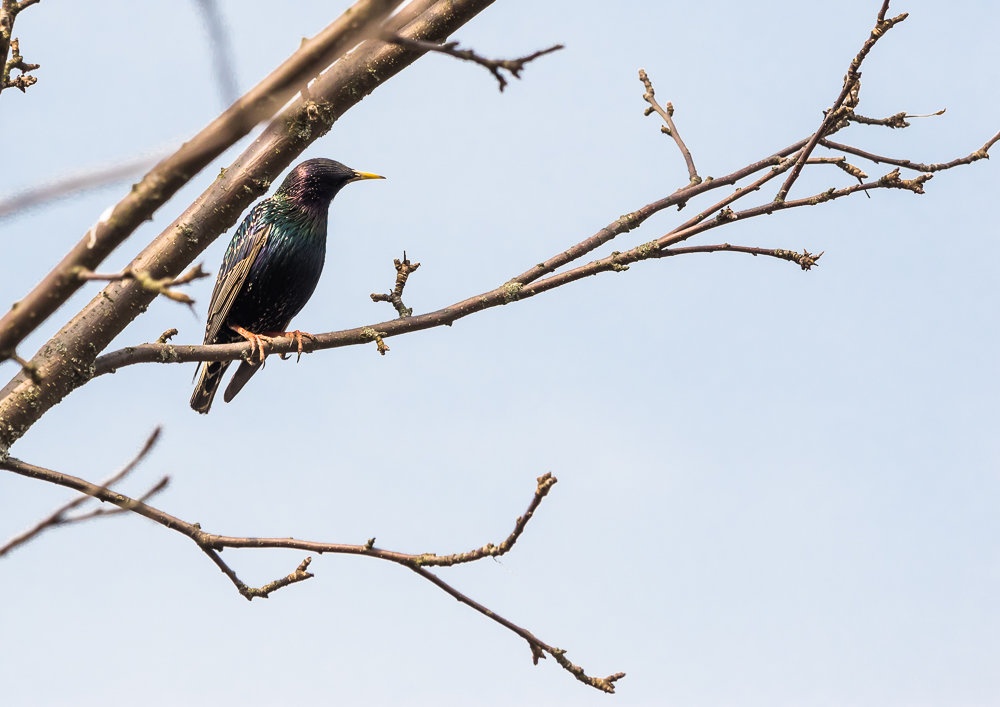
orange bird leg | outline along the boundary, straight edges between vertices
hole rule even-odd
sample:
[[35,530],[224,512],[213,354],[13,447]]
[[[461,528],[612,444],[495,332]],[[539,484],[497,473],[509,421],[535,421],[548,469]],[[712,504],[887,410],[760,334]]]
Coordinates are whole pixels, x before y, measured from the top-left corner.
[[255,349],[259,350],[260,360],[260,364],[264,364],[265,360],[264,342],[273,345],[270,336],[263,334],[256,334],[236,325],[230,325],[230,329],[237,333],[246,339],[251,343],[251,350],[248,362],[252,361],[253,355]]
[[[297,363],[301,358],[303,351],[303,337],[309,338],[310,340],[315,341],[316,337],[309,333],[298,330],[287,332],[265,332],[267,337],[279,337],[279,336],[291,338],[295,340],[297,344]],[[286,359],[286,354],[278,354],[282,360]]]

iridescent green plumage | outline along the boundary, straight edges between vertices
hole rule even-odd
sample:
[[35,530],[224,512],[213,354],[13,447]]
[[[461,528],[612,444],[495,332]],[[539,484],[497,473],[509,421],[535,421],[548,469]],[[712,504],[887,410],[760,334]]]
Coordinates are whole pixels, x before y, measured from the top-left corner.
[[[219,272],[209,308],[204,342],[208,344],[237,342],[246,338],[237,328],[256,334],[284,333],[292,319],[306,304],[319,281],[325,258],[328,207],[337,192],[349,182],[379,176],[355,171],[337,162],[326,159],[311,159],[296,166],[273,196],[258,203],[244,219],[229,244]],[[229,362],[202,363],[201,373],[190,402],[192,408],[201,413],[207,413]],[[229,402],[263,363],[243,361],[226,390],[224,399]]]

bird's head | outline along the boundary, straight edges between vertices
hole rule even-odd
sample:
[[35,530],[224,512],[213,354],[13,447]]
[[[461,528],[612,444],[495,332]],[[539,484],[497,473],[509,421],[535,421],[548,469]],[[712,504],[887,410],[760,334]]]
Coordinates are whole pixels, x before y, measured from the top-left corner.
[[381,175],[359,172],[333,160],[322,158],[315,158],[303,162],[294,167],[282,183],[276,194],[295,200],[305,206],[327,206],[343,186],[351,182],[366,179],[385,179]]

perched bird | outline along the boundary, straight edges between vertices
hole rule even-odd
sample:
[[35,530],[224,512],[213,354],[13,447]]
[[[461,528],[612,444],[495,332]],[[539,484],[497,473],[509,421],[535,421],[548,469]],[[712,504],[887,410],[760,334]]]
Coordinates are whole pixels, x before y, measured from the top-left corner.
[[[351,182],[366,179],[383,179],[378,175],[355,171],[336,161],[319,158],[305,161],[294,167],[273,196],[258,203],[244,219],[229,244],[219,271],[209,307],[204,344],[231,343],[246,339],[252,343],[250,358],[241,363],[225,391],[224,400],[228,403],[264,363],[264,346],[273,336],[294,336],[301,356],[304,332],[286,330],[291,320],[305,305],[317,285],[324,265],[329,205],[341,188]],[[191,407],[199,413],[208,413],[225,371],[231,362],[202,363],[198,381],[190,401]],[[259,352],[259,360],[254,361],[255,350]]]

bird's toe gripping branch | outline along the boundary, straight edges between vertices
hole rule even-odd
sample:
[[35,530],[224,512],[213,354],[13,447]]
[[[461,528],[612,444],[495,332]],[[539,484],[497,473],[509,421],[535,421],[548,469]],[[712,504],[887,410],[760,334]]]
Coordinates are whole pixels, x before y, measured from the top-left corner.
[[246,339],[251,345],[251,349],[248,362],[252,362],[253,356],[255,350],[259,351],[259,362],[262,366],[265,362],[266,354],[264,348],[265,341],[269,346],[273,346],[273,342],[271,336],[264,334],[257,334],[249,331],[237,325],[231,325],[230,329]]
[[[251,342],[251,352],[248,360],[252,362],[254,351],[259,351],[259,363],[263,365],[266,357],[264,346],[265,342],[270,348],[274,346],[273,338],[286,337],[295,340],[297,344],[297,362],[299,361],[304,350],[303,337],[316,342],[316,337],[310,333],[298,330],[290,331],[269,331],[258,334],[236,325],[229,328]],[[280,353],[279,357],[283,360],[287,358],[288,354]]]
[[[296,362],[300,361],[303,350],[303,336],[315,342],[317,337],[309,333],[298,330],[288,332],[267,332],[267,335],[276,337],[281,336],[291,338],[295,340],[297,344],[297,353]],[[279,354],[281,359],[285,360],[289,354]]]

